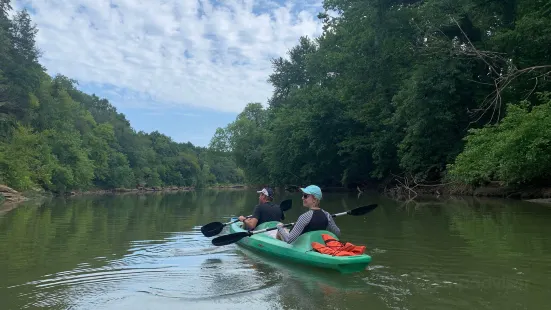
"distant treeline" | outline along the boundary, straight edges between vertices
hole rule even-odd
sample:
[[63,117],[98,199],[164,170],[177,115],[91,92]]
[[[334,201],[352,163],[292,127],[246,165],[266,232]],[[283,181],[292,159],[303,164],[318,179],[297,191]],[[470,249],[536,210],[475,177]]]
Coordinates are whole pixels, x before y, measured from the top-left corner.
[[59,193],[76,190],[123,188],[134,188],[138,186],[192,186],[199,187],[217,184],[243,183],[244,177],[230,153],[211,152],[207,148],[197,147],[189,143],[177,143],[157,131],[150,133],[136,132],[122,113],[118,112],[107,100],[77,90],[75,81],[61,75],[50,77],[38,61],[40,53],[35,44],[36,28],[26,10],[18,12],[12,20],[8,17],[11,10],[10,1],[0,0],[0,182],[18,190],[41,189]]

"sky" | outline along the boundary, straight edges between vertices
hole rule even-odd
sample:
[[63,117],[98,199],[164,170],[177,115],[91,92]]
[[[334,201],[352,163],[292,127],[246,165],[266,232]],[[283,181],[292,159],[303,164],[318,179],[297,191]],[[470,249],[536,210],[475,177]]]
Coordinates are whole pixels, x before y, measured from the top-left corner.
[[321,0],[145,0],[80,0],[62,1],[40,0],[11,0],[15,10],[27,8],[38,28],[36,43],[42,54],[40,61],[50,75],[61,74],[77,80],[81,90],[109,100],[120,112],[124,113],[134,129],[149,132],[157,130],[178,142],[190,142],[199,146],[207,146],[217,127],[224,127],[235,119],[248,102],[259,102],[266,106],[273,89],[267,80],[272,71],[270,59],[277,57],[287,57],[287,51],[298,43],[300,36],[318,37],[321,33],[321,23],[316,16],[321,10]]

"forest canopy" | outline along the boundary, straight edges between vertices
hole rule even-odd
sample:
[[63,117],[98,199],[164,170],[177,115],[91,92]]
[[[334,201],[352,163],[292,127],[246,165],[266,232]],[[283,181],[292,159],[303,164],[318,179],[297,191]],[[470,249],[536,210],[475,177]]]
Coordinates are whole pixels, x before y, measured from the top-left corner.
[[136,132],[125,117],[108,100],[80,92],[76,81],[62,75],[49,76],[39,62],[40,53],[34,41],[38,30],[25,9],[9,18],[11,9],[9,0],[0,0],[0,182],[20,190],[39,188],[56,192],[102,188],[146,186],[203,186],[246,182],[277,185],[314,183],[324,186],[351,186],[383,181],[398,175],[429,183],[453,181],[476,185],[497,181],[507,184],[549,184],[551,109],[551,1],[537,0],[326,0],[318,16],[323,25],[323,33],[317,38],[302,37],[288,53],[272,60],[273,72],[266,78],[274,90],[265,106],[258,102],[249,103],[233,122],[217,130],[207,148],[176,142],[160,132]]
[[551,145],[551,79],[551,1],[542,0],[325,0],[319,17],[323,23],[323,34],[316,38],[303,37],[285,56],[272,60],[273,72],[268,79],[274,89],[266,109],[258,103],[250,103],[232,124],[218,129],[210,144],[210,148],[231,153],[249,181],[283,184],[301,184],[314,183],[327,186],[349,186],[382,181],[393,176],[407,177],[418,182],[433,183],[455,181],[473,185],[496,181],[506,184],[532,184],[549,181]]

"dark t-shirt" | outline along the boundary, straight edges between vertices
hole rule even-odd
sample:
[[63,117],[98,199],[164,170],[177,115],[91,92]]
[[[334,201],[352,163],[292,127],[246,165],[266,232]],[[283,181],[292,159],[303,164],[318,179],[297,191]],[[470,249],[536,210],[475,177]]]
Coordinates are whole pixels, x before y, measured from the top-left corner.
[[284,220],[284,215],[280,208],[280,206],[272,202],[268,202],[266,203],[260,204],[255,207],[253,213],[252,218],[256,218],[258,221],[257,226],[263,223],[271,221],[280,221]]

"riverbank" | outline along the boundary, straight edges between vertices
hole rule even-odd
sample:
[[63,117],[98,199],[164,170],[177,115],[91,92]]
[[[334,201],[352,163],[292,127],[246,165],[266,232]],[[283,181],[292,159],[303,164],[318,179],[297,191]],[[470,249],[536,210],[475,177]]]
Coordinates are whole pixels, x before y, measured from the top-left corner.
[[185,187],[173,186],[125,188],[103,189],[97,189],[82,191],[72,191],[61,193],[63,194],[44,191],[31,191],[23,193],[17,191],[5,185],[0,184],[0,204],[4,203],[17,203],[29,200],[33,197],[37,196],[41,197],[46,196],[70,196],[93,195],[123,194],[159,192],[195,191],[197,189],[223,189],[227,190],[236,189],[240,190],[250,188],[246,185],[239,184],[227,185],[217,185],[201,188],[197,188],[193,186]]
[[[361,193],[365,191],[375,191],[396,200],[411,200],[425,196],[465,196],[478,197],[501,198],[542,202],[547,202],[551,203],[551,186],[505,186],[498,182],[492,182],[484,186],[477,187],[456,183],[428,185],[395,178],[393,179],[389,178],[383,181],[366,183],[361,185],[355,184],[348,187],[322,187],[322,192],[354,192]],[[300,186],[296,185],[285,185],[285,191],[292,192],[297,192]]]
[[0,184],[0,216],[2,216],[13,209],[19,206],[19,204],[30,199],[17,191],[5,185]]
[[[356,192],[360,193],[366,190],[375,190],[393,199],[403,201],[411,200],[425,196],[464,196],[498,198],[503,198],[515,200],[522,200],[534,202],[551,204],[551,187],[541,187],[531,186],[521,187],[503,186],[496,181],[485,186],[475,187],[464,185],[453,184],[425,185],[418,184],[406,186],[406,184],[397,184],[384,186],[380,184],[369,184],[371,186],[350,188],[342,187],[324,187],[323,192]],[[21,193],[5,185],[0,185],[0,205],[6,204],[15,205],[33,198],[33,197],[54,196],[110,195],[155,193],[166,192],[194,191],[198,189],[211,189],[240,190],[252,188],[260,188],[260,185],[254,186],[240,184],[230,185],[216,185],[203,188],[170,186],[162,187],[139,187],[131,189],[126,188],[102,189],[83,191],[73,191],[64,193],[61,195],[44,191],[36,192],[37,191]],[[283,189],[284,191],[291,192],[298,190],[295,185]]]
[[160,187],[139,187],[131,189],[127,188],[101,189],[82,191],[71,191],[60,194],[41,190],[36,190],[24,192],[19,192],[5,185],[0,184],[0,205],[4,207],[9,207],[13,208],[20,203],[36,198],[42,198],[50,196],[67,196],[102,195],[140,194],[152,193],[171,192],[194,191],[198,189],[209,189],[240,190],[250,188],[246,185],[239,184],[229,185],[217,185],[201,188],[197,188],[193,186],[187,187],[170,186]]
[[379,191],[394,199],[401,200],[410,200],[420,196],[469,196],[476,197],[503,198],[517,200],[521,200],[544,203],[551,203],[551,187],[547,186],[505,186],[497,182],[492,182],[484,186],[476,187],[460,184],[440,184],[436,185],[406,184],[402,183],[391,187],[379,188]]
[[182,187],[178,186],[159,186],[149,187],[125,188],[103,189],[92,190],[84,191],[74,191],[68,192],[63,195],[68,196],[93,195],[116,194],[126,194],[137,193],[160,192],[175,192],[190,191],[194,191],[198,189],[244,189],[249,188],[245,185],[238,184],[236,185],[217,185],[205,187],[196,188],[195,186],[186,186]]
[[28,200],[28,198],[24,196],[24,195],[13,189],[5,185],[0,184],[0,204],[7,203],[17,203],[22,202]]

